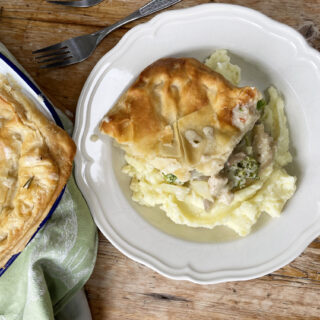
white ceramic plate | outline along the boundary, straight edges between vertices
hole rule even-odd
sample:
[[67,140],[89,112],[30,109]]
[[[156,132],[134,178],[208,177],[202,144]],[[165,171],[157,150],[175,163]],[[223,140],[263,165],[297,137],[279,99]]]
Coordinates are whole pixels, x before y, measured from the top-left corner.
[[[133,28],[122,38],[118,45],[104,56],[92,71],[84,87],[78,103],[74,138],[78,146],[76,161],[76,179],[89,205],[95,221],[102,232],[118,249],[131,258],[148,266],[164,275],[174,279],[184,279],[200,283],[214,283],[226,281],[251,279],[271,272],[287,264],[301,253],[312,240],[320,234],[320,190],[319,186],[320,170],[319,120],[320,92],[320,56],[315,50],[309,47],[301,35],[287,26],[274,21],[258,12],[243,7],[220,4],[208,4],[160,14],[149,22]],[[242,85],[254,85],[263,91],[273,83],[283,94],[290,128],[294,162],[288,171],[298,176],[298,188],[293,198],[288,203],[280,218],[272,220],[263,215],[251,234],[245,238],[237,238],[232,232],[220,227],[212,230],[194,229],[172,224],[159,209],[145,208],[131,201],[129,187],[129,180],[121,171],[124,155],[114,147],[109,139],[98,134],[97,126],[104,115],[144,68],[158,58],[170,56],[189,56],[202,60],[218,48],[228,49],[232,54],[233,61],[242,67]],[[95,133],[101,138],[95,142],[89,138]]]
[[[62,122],[51,104],[35,84],[31,81],[29,77],[25,75],[23,71],[11,60],[6,57],[1,51],[4,50],[2,45],[0,42],[0,74],[6,75],[11,77],[17,84],[21,89],[24,95],[28,97],[36,106],[49,120],[54,121],[58,125],[63,128]],[[36,234],[43,226],[50,217],[58,205],[64,192],[64,188],[53,205],[48,214],[40,224],[38,228],[29,241],[30,242]],[[0,276],[5,272],[18,256],[21,253],[19,253],[12,256],[3,268],[0,268]]]

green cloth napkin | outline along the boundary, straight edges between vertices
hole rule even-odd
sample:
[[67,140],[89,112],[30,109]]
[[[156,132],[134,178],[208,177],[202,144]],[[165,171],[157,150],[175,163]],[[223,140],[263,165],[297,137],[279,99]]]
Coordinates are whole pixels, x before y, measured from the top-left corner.
[[[76,185],[73,176],[69,180],[61,201],[49,220],[8,269],[0,278],[0,320],[25,319],[35,320],[40,319],[54,319],[54,315],[58,313],[78,290],[84,285],[92,273],[96,259],[98,238],[95,226],[86,203]],[[70,133],[72,129],[72,123],[66,116],[57,110],[66,130]],[[1,42],[0,43],[0,51],[10,59],[26,73]]]

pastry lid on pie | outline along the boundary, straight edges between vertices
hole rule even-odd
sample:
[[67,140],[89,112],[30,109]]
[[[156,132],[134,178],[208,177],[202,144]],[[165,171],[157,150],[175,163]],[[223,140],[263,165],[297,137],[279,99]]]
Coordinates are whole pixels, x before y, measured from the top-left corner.
[[158,169],[176,174],[180,180],[185,181],[189,179],[191,170],[195,170],[204,175],[213,175],[221,170],[234,148],[239,142],[246,132],[250,130],[259,117],[259,113],[256,109],[256,104],[261,95],[255,87],[235,87],[223,77],[195,59],[189,58],[164,58],[155,62],[144,70],[133,84],[121,97],[103,119],[100,125],[100,131],[114,138],[128,154],[147,159]]
[[76,149],[75,144],[65,131],[47,119],[21,91],[4,76],[0,76],[0,267],[4,266],[11,256],[23,250],[23,249],[48,213],[67,181],[71,173],[72,163]]

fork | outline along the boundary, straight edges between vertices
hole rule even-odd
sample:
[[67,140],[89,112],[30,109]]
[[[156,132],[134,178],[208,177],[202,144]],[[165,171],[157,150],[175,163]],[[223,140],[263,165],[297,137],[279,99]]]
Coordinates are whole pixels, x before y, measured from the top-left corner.
[[40,68],[44,68],[61,67],[66,66],[80,62],[86,59],[90,56],[101,41],[109,34],[123,25],[161,10],[169,7],[181,1],[182,0],[152,0],[133,13],[112,25],[99,31],[89,34],[80,36],[66,40],[60,43],[55,44],[32,52],[35,56],[36,61],[41,64]]
[[66,1],[55,1],[47,0],[48,3],[58,4],[61,5],[73,7],[89,7],[94,6],[105,0],[84,0]]

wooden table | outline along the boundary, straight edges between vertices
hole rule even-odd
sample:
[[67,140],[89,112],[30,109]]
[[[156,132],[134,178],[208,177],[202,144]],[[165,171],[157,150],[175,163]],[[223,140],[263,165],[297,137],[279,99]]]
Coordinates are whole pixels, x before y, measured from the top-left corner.
[[[176,281],[170,280],[127,258],[112,246],[100,233],[99,250],[95,269],[85,288],[88,297],[93,319],[194,319],[198,320],[205,319],[320,319],[320,238],[316,239],[299,257],[287,266],[271,274],[255,280],[203,286],[184,281]],[[114,32],[102,42],[92,57],[82,63],[62,69],[40,70],[34,62],[31,51],[81,34],[95,31],[102,27],[113,23],[144,4],[147,0],[106,0],[98,6],[85,9],[67,8],[48,4],[43,0],[0,0],[0,39],[33,77],[47,96],[73,120],[78,98],[82,87],[91,70],[98,60],[120,40],[127,30],[149,18],[132,23]],[[275,19],[300,30],[314,47],[320,50],[320,0],[271,0],[267,1],[245,0],[243,1],[224,1],[247,6],[258,10]],[[185,0],[174,7],[181,8],[214,1],[194,0]]]

